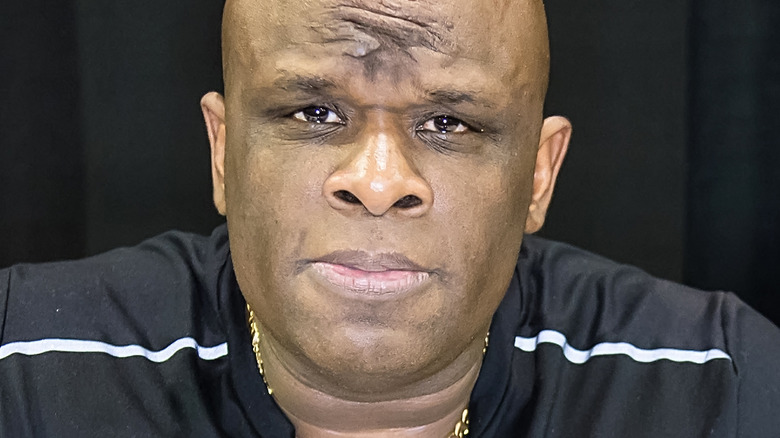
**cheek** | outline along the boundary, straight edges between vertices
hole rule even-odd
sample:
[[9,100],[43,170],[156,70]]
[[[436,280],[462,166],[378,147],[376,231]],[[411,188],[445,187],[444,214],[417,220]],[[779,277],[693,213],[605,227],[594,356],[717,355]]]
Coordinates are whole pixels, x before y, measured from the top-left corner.
[[450,168],[431,177],[435,196],[435,214],[461,239],[489,242],[503,238],[502,234],[514,230],[522,230],[531,196],[533,180],[532,176],[533,166],[529,164],[489,163],[478,166],[459,166]]
[[292,157],[288,154],[283,160],[271,147],[247,146],[231,156],[226,169],[226,186],[227,218],[233,259],[239,283],[244,292],[251,291],[252,298],[263,301],[256,304],[268,305],[263,298],[263,291],[274,291],[277,285],[289,278],[295,270],[301,247],[309,234],[315,232],[316,222],[311,210],[320,203],[322,181],[326,176],[319,165],[304,157]]
[[486,312],[492,312],[502,297],[513,272],[522,239],[526,214],[531,194],[532,170],[527,166],[503,164],[489,165],[475,169],[451,172],[441,176],[436,187],[437,198],[436,213],[440,217],[447,234],[443,236],[450,255],[451,271],[462,273],[457,280],[472,306],[477,306]]
[[241,216],[256,223],[252,228],[265,228],[270,239],[289,240],[290,234],[279,235],[279,231],[288,231],[283,228],[306,220],[309,215],[303,214],[321,199],[322,184],[327,176],[330,165],[307,148],[292,148],[259,141],[253,135],[247,135],[246,140],[235,148],[235,153],[231,153],[226,168],[226,187],[229,216]]

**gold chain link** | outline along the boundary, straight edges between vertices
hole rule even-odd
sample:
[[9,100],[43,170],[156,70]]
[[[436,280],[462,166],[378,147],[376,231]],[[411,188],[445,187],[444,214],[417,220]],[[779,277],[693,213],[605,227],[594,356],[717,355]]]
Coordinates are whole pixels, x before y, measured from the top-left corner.
[[461,418],[455,426],[454,431],[447,438],[462,438],[469,434],[469,428],[468,430],[469,422],[469,412],[467,407],[462,413]]

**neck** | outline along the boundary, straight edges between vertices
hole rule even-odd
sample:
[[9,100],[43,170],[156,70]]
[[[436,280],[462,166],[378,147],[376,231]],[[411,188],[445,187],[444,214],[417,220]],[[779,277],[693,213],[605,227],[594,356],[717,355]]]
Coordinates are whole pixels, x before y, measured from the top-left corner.
[[269,387],[273,388],[273,396],[295,427],[297,438],[320,437],[346,438],[351,437],[387,438],[394,437],[450,437],[468,405],[471,392],[478,376],[482,361],[484,340],[476,340],[448,367],[412,386],[401,390],[390,387],[385,395],[373,393],[369,399],[363,394],[332,394],[315,387],[307,377],[307,371],[300,372],[293,355],[289,355],[270,337],[264,334],[260,347],[264,365],[265,377]]

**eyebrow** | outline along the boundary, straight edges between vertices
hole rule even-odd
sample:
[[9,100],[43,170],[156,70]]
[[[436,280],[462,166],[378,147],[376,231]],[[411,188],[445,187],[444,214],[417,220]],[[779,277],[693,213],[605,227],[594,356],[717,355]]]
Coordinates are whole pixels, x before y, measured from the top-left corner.
[[291,91],[306,92],[310,93],[333,89],[337,87],[336,83],[320,76],[307,76],[296,74],[288,74],[277,79],[273,83],[273,88],[281,89],[287,91]]
[[467,91],[454,89],[435,89],[427,92],[427,100],[432,103],[444,106],[457,106],[466,104],[487,109],[496,108],[496,103],[483,97],[484,93],[478,91],[472,90]]
[[453,105],[465,102],[468,103],[485,103],[483,102],[478,102],[477,93],[448,89],[440,89],[438,90],[433,90],[428,92],[428,100],[438,103]]
[[[272,82],[272,88],[288,92],[299,93],[306,95],[316,95],[337,90],[341,87],[335,81],[318,75],[309,75],[294,73],[287,71],[283,71],[283,75]],[[431,103],[444,106],[455,106],[466,104],[487,108],[492,108],[496,106],[493,103],[481,97],[484,93],[474,90],[463,90],[448,88],[442,88],[426,91],[425,96],[426,100]]]

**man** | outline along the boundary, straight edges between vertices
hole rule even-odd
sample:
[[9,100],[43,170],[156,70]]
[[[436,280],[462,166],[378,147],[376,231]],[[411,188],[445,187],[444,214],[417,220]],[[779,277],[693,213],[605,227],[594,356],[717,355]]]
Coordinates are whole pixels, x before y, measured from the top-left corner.
[[87,260],[1,270],[0,427],[3,436],[447,437],[468,435],[478,437],[669,436],[777,436],[780,406],[780,331],[729,294],[696,292],[563,245],[525,236],[541,228],[571,132],[569,121],[559,117],[541,118],[548,66],[546,26],[541,1],[412,0],[302,2],[233,0],[226,3],[223,26],[226,97],[211,92],[201,100],[211,146],[215,205],[228,221],[208,238],[171,233]]

